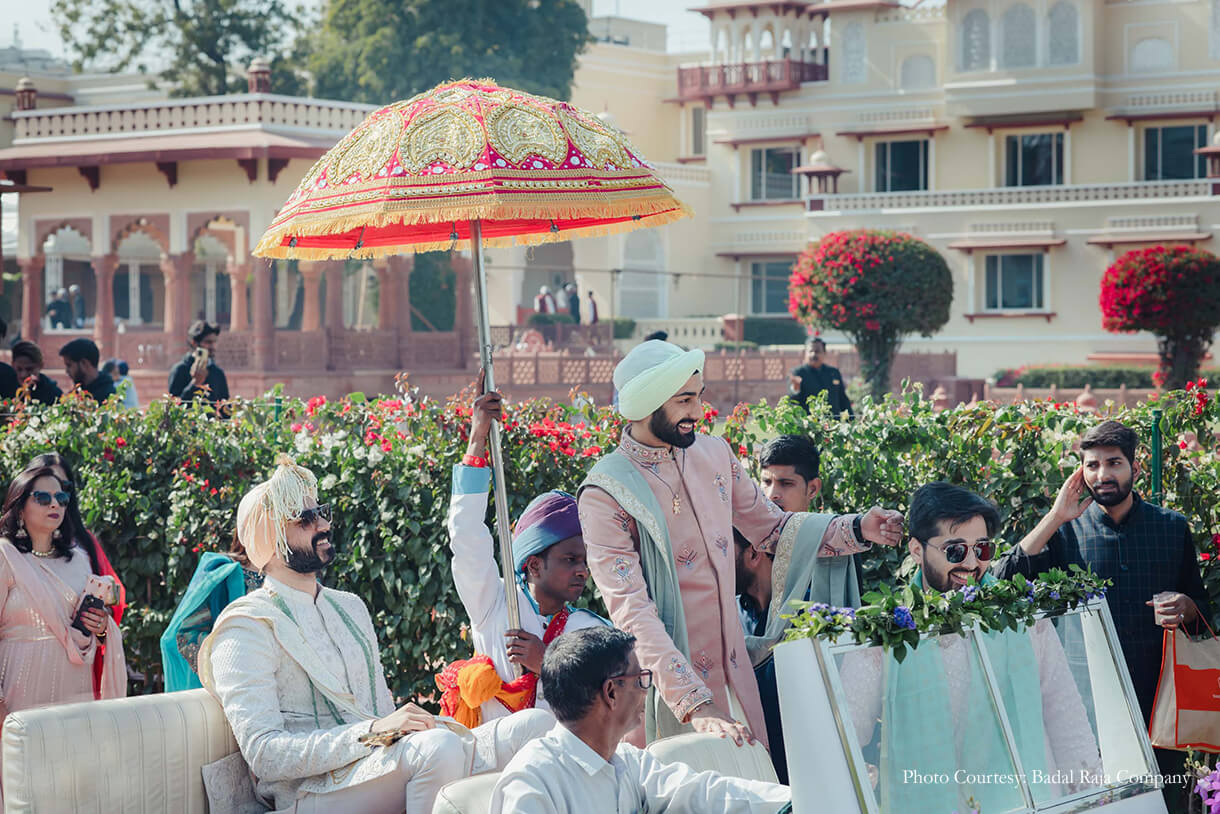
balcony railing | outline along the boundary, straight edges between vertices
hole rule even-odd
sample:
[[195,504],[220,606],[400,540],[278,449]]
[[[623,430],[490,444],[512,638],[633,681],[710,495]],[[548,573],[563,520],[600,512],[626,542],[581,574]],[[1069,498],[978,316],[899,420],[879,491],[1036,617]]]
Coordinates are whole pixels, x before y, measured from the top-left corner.
[[803,82],[827,81],[828,77],[828,65],[784,59],[757,62],[679,67],[678,84],[679,97],[683,99],[700,99],[723,95],[774,93],[798,89]]
[[118,105],[63,107],[12,112],[15,128],[15,141],[144,134],[192,129],[230,129],[259,125],[341,132],[355,128],[375,107],[370,105],[264,94],[235,94],[226,96],[163,100],[153,102]]
[[1024,187],[1008,187],[985,189],[851,194],[814,195],[807,198],[810,210],[828,212],[865,211],[929,208],[975,208],[985,206],[1018,206],[1063,203],[1201,197],[1212,195],[1212,182],[1208,180],[1179,180],[1175,181],[1135,182]]

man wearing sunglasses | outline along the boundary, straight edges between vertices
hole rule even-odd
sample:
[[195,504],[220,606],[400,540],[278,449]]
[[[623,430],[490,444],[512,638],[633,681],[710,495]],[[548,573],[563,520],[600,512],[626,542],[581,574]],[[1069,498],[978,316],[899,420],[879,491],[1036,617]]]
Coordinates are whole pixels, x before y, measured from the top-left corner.
[[548,734],[526,745],[506,766],[493,791],[490,814],[630,814],[662,811],[737,814],[775,814],[791,799],[788,787],[775,784],[722,776],[710,771],[699,773],[682,763],[662,763],[648,752],[620,741],[641,722],[653,674],[642,667],[635,651],[635,637],[618,629],[599,627],[563,634],[545,651],[541,681],[558,723]]
[[[1022,797],[1016,784],[986,779],[1008,760],[1001,732],[988,710],[986,689],[966,639],[944,635],[909,652],[903,662],[887,665],[881,648],[852,652],[840,667],[861,749],[879,762],[878,782],[883,809],[901,799],[900,809],[915,811],[955,810],[971,797],[986,811],[1016,808]],[[1008,709],[1020,709],[1021,725],[1016,742],[1025,772],[1036,780],[1035,798],[1040,801],[1059,796],[1077,784],[1085,788],[1101,769],[1098,747],[1063,648],[1053,625],[1044,619],[1026,633],[985,634],[982,638]],[[917,489],[910,501],[908,550],[919,566],[910,579],[913,587],[952,592],[997,581],[987,570],[995,554],[994,538],[1001,520],[994,504],[959,486],[937,481]],[[910,783],[908,771],[928,776],[965,777],[966,783]]]
[[376,633],[365,602],[356,595],[320,586],[317,574],[335,558],[329,508],[318,503],[315,475],[284,456],[270,479],[253,488],[238,505],[237,528],[251,565],[265,573],[263,586],[228,604],[200,648],[198,659],[200,682],[219,699],[242,754],[255,778],[255,794],[275,810],[304,812],[429,812],[441,786],[476,771],[496,770],[528,740],[544,733],[554,723],[551,714],[530,709],[471,730],[450,727],[412,702],[396,707],[385,678]]

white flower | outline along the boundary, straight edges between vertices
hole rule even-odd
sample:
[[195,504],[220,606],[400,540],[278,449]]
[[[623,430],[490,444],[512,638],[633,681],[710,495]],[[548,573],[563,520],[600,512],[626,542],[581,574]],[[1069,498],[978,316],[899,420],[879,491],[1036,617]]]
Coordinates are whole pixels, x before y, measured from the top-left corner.
[[328,474],[322,478],[319,485],[322,491],[329,491],[337,485],[339,479],[333,474]]

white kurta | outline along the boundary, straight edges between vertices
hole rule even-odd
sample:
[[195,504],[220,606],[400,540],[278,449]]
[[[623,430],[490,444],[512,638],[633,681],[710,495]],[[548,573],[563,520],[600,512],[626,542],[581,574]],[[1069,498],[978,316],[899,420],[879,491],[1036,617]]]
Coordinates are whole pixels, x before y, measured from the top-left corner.
[[[474,652],[491,658],[502,681],[511,682],[517,677],[515,666],[508,660],[504,635],[510,627],[503,581],[494,556],[495,542],[485,523],[491,469],[458,465],[454,468],[451,500],[447,523],[453,555],[452,570],[456,587],[470,620]],[[518,586],[518,605],[522,629],[542,639],[552,617],[540,614],[533,599]],[[566,621],[565,632],[610,624],[587,609],[575,609]],[[482,721],[487,722],[510,713],[498,700],[493,699],[481,705]],[[536,707],[549,711],[539,683]]]
[[662,763],[649,753],[623,742],[610,763],[559,723],[545,736],[529,743],[507,764],[493,792],[489,814],[651,814],[689,812],[693,814],[773,814],[790,801],[790,790],[784,785],[726,777],[710,772],[698,773],[683,763]]

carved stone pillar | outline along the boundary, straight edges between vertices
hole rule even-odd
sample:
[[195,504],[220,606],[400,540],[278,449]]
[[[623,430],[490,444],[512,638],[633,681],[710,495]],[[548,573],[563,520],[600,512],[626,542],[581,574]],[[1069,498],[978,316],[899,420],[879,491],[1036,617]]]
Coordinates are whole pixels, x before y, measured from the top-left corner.
[[412,339],[413,335],[410,299],[410,276],[413,270],[414,256],[400,256],[392,258],[391,268],[397,280],[396,293],[398,305],[397,331],[398,347],[398,366],[402,369],[409,369],[413,363],[413,352]]
[[245,333],[249,328],[247,294],[247,281],[250,271],[250,262],[230,262],[226,267],[230,288],[230,322],[229,331],[235,333]]
[[252,298],[254,339],[253,340],[253,355],[255,368],[259,370],[270,370],[275,368],[275,341],[271,291],[271,270],[268,264],[264,262],[253,263],[253,294]]
[[92,257],[92,266],[94,271],[97,295],[95,313],[94,340],[101,350],[103,356],[117,356],[117,350],[115,343],[115,309],[113,287],[114,277],[118,264],[118,256],[113,254]]
[[43,284],[44,258],[41,254],[32,257],[20,259],[19,264],[22,274],[22,338],[36,343],[41,335],[44,307]]
[[473,310],[473,263],[469,256],[452,253],[452,266],[455,272],[455,291],[456,309],[454,325],[456,336],[458,355],[457,363],[459,368],[464,369],[468,366],[470,353],[478,346]]
[[392,330],[394,327],[397,303],[395,279],[391,266],[391,258],[380,258],[374,261],[374,268],[376,272],[378,281],[378,328],[382,331]]
[[163,323],[165,332],[169,335],[171,342],[179,340],[185,341],[185,336],[189,323],[190,295],[190,275],[194,262],[194,253],[187,252],[163,257],[160,266],[163,274],[165,291]]
[[321,330],[320,282],[326,263],[313,261],[300,261],[297,266],[302,277],[304,293],[301,330],[305,332],[315,332]]
[[332,261],[327,264],[324,272],[326,285],[325,326],[331,330],[340,330],[345,329],[343,284],[344,280],[344,261]]

